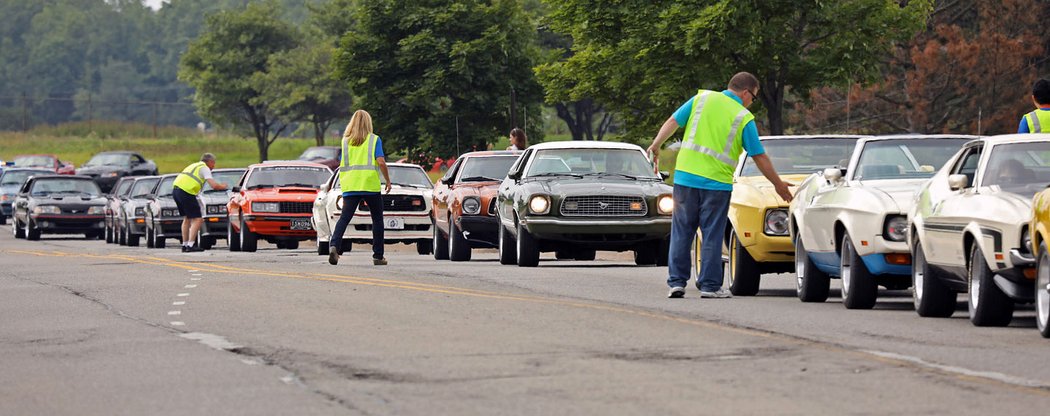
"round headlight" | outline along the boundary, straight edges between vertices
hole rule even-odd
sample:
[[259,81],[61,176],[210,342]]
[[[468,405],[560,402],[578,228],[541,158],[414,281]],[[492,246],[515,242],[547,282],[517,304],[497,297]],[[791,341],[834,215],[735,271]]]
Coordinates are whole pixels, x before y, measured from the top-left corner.
[[658,198],[657,203],[658,212],[661,214],[668,215],[672,214],[674,206],[673,196],[669,195],[663,195]]
[[908,225],[907,218],[904,216],[894,216],[887,219],[884,234],[885,238],[890,241],[905,241]]
[[788,215],[786,210],[780,209],[776,209],[767,211],[765,218],[764,233],[768,235],[773,235],[782,236],[788,234],[788,220],[787,222]]
[[530,198],[529,205],[529,209],[532,214],[542,215],[548,213],[550,208],[550,201],[548,197],[544,195],[536,195]]
[[337,197],[336,206],[338,210],[342,211],[344,206],[343,202],[343,198],[341,195]]
[[480,203],[477,198],[469,197],[463,200],[462,205],[462,210],[464,214],[471,215],[476,215],[480,213]]

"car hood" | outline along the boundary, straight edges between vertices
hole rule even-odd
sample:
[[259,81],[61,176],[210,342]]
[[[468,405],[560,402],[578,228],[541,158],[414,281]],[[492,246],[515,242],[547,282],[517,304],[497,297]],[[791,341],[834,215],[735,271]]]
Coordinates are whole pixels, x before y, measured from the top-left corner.
[[96,175],[111,172],[116,172],[125,171],[128,169],[122,166],[108,165],[103,165],[101,166],[94,166],[82,167],[76,171],[77,174],[88,175]]
[[319,190],[311,188],[302,188],[296,187],[294,188],[268,188],[251,190],[245,191],[245,195],[248,199],[253,200],[286,201],[312,201],[316,196]]
[[985,193],[990,196],[998,198],[1001,202],[1001,207],[996,209],[1008,210],[1016,214],[1019,218],[1030,219],[1032,215],[1033,205],[1033,197],[1027,197],[1011,192],[1001,190],[996,186],[983,188],[980,192]]
[[19,186],[17,185],[2,185],[4,186],[0,186],[0,194],[15,194],[18,192]]
[[46,205],[97,206],[106,204],[106,200],[103,196],[93,197],[84,197],[73,195],[66,196],[55,196],[35,197],[31,198],[31,202],[38,205]]
[[[231,196],[230,192],[202,192],[200,195],[200,199],[206,204],[214,204],[225,203],[229,201]],[[306,195],[305,193],[302,195]]]
[[455,187],[454,191],[464,196],[474,195],[475,196],[492,196],[497,193],[501,182],[495,182],[489,181],[487,182],[472,182],[457,184]]
[[862,186],[882,201],[884,207],[889,210],[896,208],[896,212],[908,212],[913,204],[915,193],[929,179],[907,179],[905,180],[881,180],[861,181]]
[[173,198],[169,196],[165,196],[163,197],[158,197],[152,200],[161,208],[169,208],[176,207],[176,204]]
[[[763,176],[750,176],[748,177],[738,177],[734,185],[733,194],[733,199],[735,203],[741,203],[750,205],[770,207],[785,206],[789,204],[777,195],[771,182]],[[781,179],[791,184],[789,188],[794,195],[796,188],[811,174],[792,174],[788,175],[780,175]]]
[[640,194],[653,195],[671,193],[672,187],[662,182],[654,181],[637,181],[604,176],[601,180],[589,178],[578,179],[572,178],[567,178],[555,180],[548,180],[531,182],[532,186],[538,187],[544,192],[554,195],[616,195],[635,196]]

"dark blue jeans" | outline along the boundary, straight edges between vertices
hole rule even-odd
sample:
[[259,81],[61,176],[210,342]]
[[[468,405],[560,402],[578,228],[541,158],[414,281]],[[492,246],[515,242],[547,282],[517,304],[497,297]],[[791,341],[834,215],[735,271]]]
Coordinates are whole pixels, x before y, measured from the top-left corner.
[[384,255],[384,231],[385,229],[383,221],[383,200],[380,192],[375,194],[343,196],[343,209],[334,231],[330,240],[330,247],[338,249],[342,248],[342,238],[345,231],[362,201],[366,202],[368,206],[372,222],[373,245],[373,259],[381,259]]
[[673,196],[675,204],[672,217],[672,227],[669,257],[669,276],[667,282],[670,287],[685,287],[689,280],[692,267],[690,252],[698,227],[703,239],[700,255],[702,263],[696,286],[703,291],[716,291],[721,288],[723,280],[722,247],[731,195],[731,191],[722,191],[706,190],[678,185],[674,185]]

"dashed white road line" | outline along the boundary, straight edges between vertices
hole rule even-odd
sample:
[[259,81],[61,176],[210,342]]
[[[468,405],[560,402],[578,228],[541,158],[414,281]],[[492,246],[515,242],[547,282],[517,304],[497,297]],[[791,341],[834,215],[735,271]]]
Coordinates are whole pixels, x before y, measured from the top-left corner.
[[169,311],[168,314],[169,315],[181,315],[181,311],[177,310],[173,311]]
[[191,285],[185,285],[184,288],[189,289],[195,288],[198,286],[194,284],[189,284]]
[[178,321],[174,321],[170,322],[170,325],[175,326],[184,326],[185,324],[184,322]]
[[179,293],[175,296],[182,297],[186,297],[190,296],[190,293]]
[[174,301],[176,302],[172,302],[173,307],[174,306],[179,306],[184,305],[187,303],[184,301]]
[[191,281],[199,281],[202,279],[200,278],[190,278]]

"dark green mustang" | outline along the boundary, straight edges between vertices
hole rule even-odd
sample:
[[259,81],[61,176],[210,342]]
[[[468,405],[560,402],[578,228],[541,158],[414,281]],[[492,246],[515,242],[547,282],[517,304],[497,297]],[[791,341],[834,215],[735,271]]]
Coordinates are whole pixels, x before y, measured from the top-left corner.
[[499,188],[496,210],[500,220],[499,235],[500,263],[531,267],[537,266],[540,252],[555,252],[558,259],[593,260],[597,251],[634,251],[636,265],[666,265],[673,204],[672,188],[653,172],[653,166],[641,148],[633,144],[597,142],[558,142],[540,144],[530,147],[515,163]]

